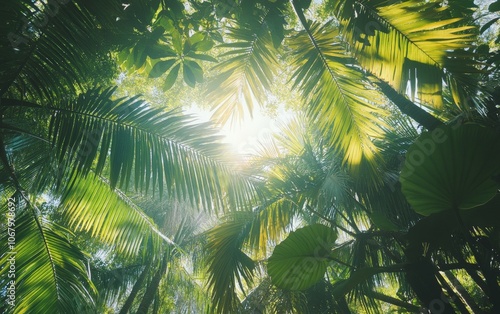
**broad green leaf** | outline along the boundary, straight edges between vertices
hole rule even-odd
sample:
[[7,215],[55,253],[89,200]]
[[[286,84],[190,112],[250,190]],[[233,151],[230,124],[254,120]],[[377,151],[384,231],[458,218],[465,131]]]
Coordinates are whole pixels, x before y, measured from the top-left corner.
[[198,32],[194,34],[189,38],[190,43],[193,45],[201,41],[205,38],[205,34],[202,32]]
[[168,57],[174,57],[178,55],[169,47],[169,46],[156,44],[151,46],[146,49],[148,56],[153,59],[156,59]]
[[170,89],[174,84],[177,79],[178,74],[180,67],[180,63],[177,64],[177,65],[173,67],[169,74],[167,76],[163,85],[163,88],[165,91]]
[[195,51],[199,51],[204,52],[208,51],[212,48],[214,44],[213,41],[209,40],[204,40],[193,44],[192,49]]
[[145,46],[141,45],[141,43],[139,43],[134,47],[133,51],[134,65],[136,68],[140,68],[145,63],[147,56],[147,55],[145,52]]
[[185,61],[183,64],[183,77],[186,84],[191,87],[195,87],[196,83],[196,79],[195,75],[193,71]]
[[310,287],[320,280],[324,275],[330,260],[331,250],[336,239],[336,234],[331,228],[319,224],[315,224],[298,229],[290,234],[286,239],[276,246],[271,257],[269,258],[267,268],[273,284],[282,289],[299,290],[303,290]]
[[440,127],[430,132],[423,133],[407,152],[404,166],[400,177],[403,193],[415,211],[423,215],[428,215],[447,210],[470,209],[485,203],[495,196],[499,186],[492,178],[500,173],[500,137],[494,130],[474,124],[466,124],[458,127]]
[[499,2],[498,0],[494,2],[489,5],[488,10],[491,12],[495,12],[500,11],[500,0]]
[[167,59],[169,60],[161,61],[157,62],[153,67],[149,74],[149,78],[158,78],[171,68],[177,61],[176,59]]
[[177,30],[173,30],[171,35],[172,37],[172,43],[175,50],[178,54],[181,54],[183,49],[182,48],[182,35]]
[[186,56],[191,58],[205,61],[214,62],[218,62],[218,60],[211,56],[204,54],[198,54],[191,51]]
[[190,69],[193,74],[196,83],[201,83],[203,82],[203,70],[199,64],[197,62],[189,60],[184,60],[184,64]]

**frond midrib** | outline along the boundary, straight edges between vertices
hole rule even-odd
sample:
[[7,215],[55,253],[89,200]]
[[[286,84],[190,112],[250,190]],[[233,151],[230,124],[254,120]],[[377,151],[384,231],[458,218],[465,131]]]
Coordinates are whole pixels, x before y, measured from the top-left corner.
[[[51,111],[60,111],[68,113],[76,114],[109,123],[115,125],[124,126],[131,129],[134,129],[147,134],[154,135],[178,147],[182,150],[191,152],[196,156],[198,156],[219,166],[226,170],[231,171],[227,165],[216,158],[214,158],[190,146],[182,143],[177,140],[139,126],[130,123],[118,121],[109,118],[101,117],[101,116],[81,111],[49,106],[43,106],[25,101],[13,99],[2,98],[2,105],[5,105],[14,107],[19,106]],[[8,102],[6,105],[5,101],[14,102],[11,106]]]
[[[293,6],[296,13],[311,41],[321,60],[321,61],[327,70],[330,76],[336,85],[339,91],[343,101],[345,107],[348,111],[351,117],[352,121],[357,121],[356,116],[351,107],[347,99],[346,94],[338,81],[338,79],[335,74],[329,66],[325,56],[324,55],[309,27],[306,19],[302,12],[296,5],[294,1],[291,0]],[[357,129],[356,135],[358,138],[360,143],[364,143],[363,133],[358,127],[354,127]],[[359,125],[357,123],[353,125]]]
[[443,69],[442,65],[443,64],[436,60],[432,57],[414,41],[409,37],[409,35],[403,32],[398,28],[392,24],[391,24],[389,20],[380,15],[377,9],[369,5],[367,1],[356,1],[359,5],[363,7],[369,12],[371,16],[378,20],[380,22],[390,27],[394,31],[396,32],[411,44],[415,47],[430,60],[437,66],[441,69]]
[[59,287],[57,277],[58,279],[55,263],[54,263],[51,250],[47,242],[43,228],[38,216],[36,210],[29,200],[24,195],[21,191],[20,193],[23,197],[23,199],[27,202],[27,206],[29,207],[34,220],[39,231],[39,234],[42,240],[44,245],[44,249],[47,254],[52,272],[53,280],[52,282],[54,286],[54,291],[56,292],[57,300],[64,299],[60,295]]

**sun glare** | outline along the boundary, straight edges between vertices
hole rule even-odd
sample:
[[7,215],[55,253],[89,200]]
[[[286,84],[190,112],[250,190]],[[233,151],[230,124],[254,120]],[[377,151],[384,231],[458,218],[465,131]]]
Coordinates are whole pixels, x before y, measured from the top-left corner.
[[[276,118],[271,117],[260,110],[260,108],[256,108],[253,113],[253,117],[245,116],[243,120],[238,123],[228,123],[221,128],[220,133],[224,138],[224,142],[230,144],[233,150],[240,155],[246,155],[254,153],[259,144],[263,142],[279,130],[279,125],[289,120],[293,114],[292,112],[283,108],[279,108]],[[209,121],[212,114],[211,111],[201,108],[196,105],[192,105],[191,107],[183,109],[184,113],[193,115],[201,122]]]

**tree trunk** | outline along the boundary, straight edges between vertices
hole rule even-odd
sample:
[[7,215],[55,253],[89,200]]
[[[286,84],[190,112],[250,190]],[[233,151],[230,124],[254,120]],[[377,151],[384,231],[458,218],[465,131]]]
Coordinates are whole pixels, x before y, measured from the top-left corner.
[[155,297],[157,291],[161,280],[167,269],[169,254],[170,253],[166,252],[163,258],[162,263],[160,267],[155,274],[151,281],[147,287],[142,300],[137,311],[137,314],[146,314]]
[[450,314],[454,314],[455,312],[452,307],[443,296],[442,289],[436,277],[434,264],[429,260],[420,255],[418,258],[410,258],[410,262],[406,268],[406,276],[409,283],[415,293],[426,309],[432,313]]
[[472,297],[468,292],[462,285],[458,280],[454,274],[449,270],[445,271],[444,272],[445,276],[460,296],[465,302],[470,309],[472,309],[473,313],[477,314],[481,314],[483,313],[478,306]]
[[150,265],[148,264],[141,273],[139,277],[135,283],[126,301],[122,307],[119,313],[120,314],[124,314],[129,313],[131,307],[135,298],[143,284],[148,274],[150,269]]

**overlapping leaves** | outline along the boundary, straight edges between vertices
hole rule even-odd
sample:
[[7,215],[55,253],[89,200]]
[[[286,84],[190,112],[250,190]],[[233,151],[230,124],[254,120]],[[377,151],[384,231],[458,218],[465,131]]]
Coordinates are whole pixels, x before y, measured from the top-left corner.
[[[468,48],[474,39],[474,26],[464,26],[460,24],[461,18],[457,17],[451,18],[448,8],[437,1],[424,2],[413,0],[400,2],[396,1],[369,1],[348,0],[337,2],[335,13],[344,27],[343,33],[352,44],[352,48],[358,61],[362,66],[381,79],[388,82],[401,93],[405,94],[409,80],[412,90],[412,97],[417,96],[422,102],[440,109],[442,102],[442,88],[444,77],[444,69],[456,73],[476,72],[471,54],[452,55],[452,50]],[[452,86],[452,91],[456,102],[460,105],[460,93],[457,86]]]
[[[0,53],[2,57],[2,74],[0,78],[0,96],[7,92],[36,97],[53,99],[77,91],[76,87],[84,85],[93,79],[104,78],[108,75],[104,70],[111,69],[111,63],[107,57],[99,54],[108,49],[115,43],[119,42],[120,36],[106,36],[117,26],[113,24],[117,16],[122,12],[120,4],[109,1],[100,1],[98,11],[95,1],[87,1],[83,4],[77,5],[75,1],[41,1],[37,2],[22,0],[24,1],[7,1],[1,13],[2,26],[0,28]],[[101,14],[104,9],[115,18],[105,17]],[[99,28],[103,28],[103,23],[108,23],[102,32],[95,32]],[[122,27],[121,32],[127,31]]]
[[277,71],[277,52],[273,45],[273,38],[263,23],[256,30],[254,26],[243,24],[229,30],[228,37],[234,41],[220,45],[219,48],[225,48],[229,50],[218,57],[226,59],[215,66],[212,70],[220,73],[209,82],[207,94],[209,101],[214,104],[216,109],[213,117],[218,121],[224,123],[231,118],[237,120],[243,118],[245,107],[251,114],[256,104],[264,105],[267,92]]
[[92,310],[93,303],[94,288],[86,273],[85,256],[73,245],[68,241],[68,231],[45,220],[33,209],[27,209],[15,218],[15,246],[14,250],[6,249],[8,233],[3,234],[2,240],[2,254],[0,261],[3,265],[11,265],[10,258],[14,261],[13,273],[16,277],[8,277],[9,267],[2,267],[0,274],[0,285],[5,288],[11,279],[15,281],[15,307],[6,305],[4,313],[26,313],[52,313],[56,311],[60,313],[75,313],[77,309],[86,310]]
[[[113,88],[105,90],[93,90],[80,96],[76,102],[63,103],[57,106],[43,108],[50,116],[49,135],[57,157],[61,164],[69,165],[73,172],[87,174],[93,166],[97,174],[101,174],[109,165],[109,180],[112,187],[118,186],[127,187],[132,179],[136,188],[146,191],[150,189],[173,193],[181,199],[188,199],[194,204],[199,204],[207,208],[218,206],[222,207],[223,199],[228,195],[232,204],[242,201],[251,190],[248,182],[243,180],[236,172],[222,162],[224,150],[220,144],[214,130],[208,125],[195,125],[189,117],[181,116],[174,112],[163,112],[152,108],[136,98],[112,100]],[[42,108],[36,104],[4,99],[3,104],[14,107]]]
[[145,248],[147,242],[151,241],[155,250],[159,249],[158,243],[163,240],[168,244],[174,244],[171,240],[161,233],[155,223],[139,207],[134,204],[123,194],[115,189],[115,193],[110,193],[109,185],[100,178],[91,174],[87,176],[79,178],[68,187],[63,195],[60,208],[68,225],[76,230],[82,230],[88,232],[93,237],[112,247],[115,251],[129,257],[136,256],[141,248]]
[[317,122],[320,129],[325,137],[337,148],[343,153],[344,161],[353,166],[357,166],[365,159],[375,168],[377,150],[371,139],[383,136],[381,117],[387,113],[376,105],[382,103],[381,94],[371,86],[362,72],[355,66],[355,60],[350,57],[342,45],[335,40],[339,35],[337,31],[331,24],[321,25],[314,23],[308,26],[309,30],[300,32],[289,40],[289,44],[293,51],[293,65],[295,69],[293,76],[294,85],[300,88],[308,105],[307,109],[313,120]]

